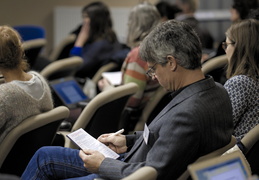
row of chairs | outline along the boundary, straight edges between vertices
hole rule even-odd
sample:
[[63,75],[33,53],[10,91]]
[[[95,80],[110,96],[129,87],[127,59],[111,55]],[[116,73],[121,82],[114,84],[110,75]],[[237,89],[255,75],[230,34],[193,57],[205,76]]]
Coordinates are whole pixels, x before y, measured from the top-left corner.
[[[159,88],[153,100],[153,103],[149,103],[147,107],[145,107],[144,112],[141,117],[139,122],[136,127],[135,130],[142,130],[143,128],[144,123],[150,121],[153,111],[153,115],[154,117],[156,113],[154,113],[155,109],[159,108],[161,109],[169,102],[167,96],[169,95],[161,88]],[[67,70],[72,74],[69,75],[73,75],[74,72],[71,69],[75,69],[76,68],[71,68],[71,64],[69,63],[77,61],[79,65],[75,65],[75,67],[81,65],[82,61],[83,60],[78,57],[71,57],[75,59],[67,58],[62,60],[56,61],[52,63],[48,66],[41,72],[47,79],[56,78],[55,74],[58,70],[54,68],[62,69],[62,71]],[[92,100],[96,99],[97,104],[93,103],[96,101],[91,101],[88,105],[89,108],[85,108],[82,113],[78,119],[85,119],[88,115],[90,118],[88,118],[88,122],[83,122],[87,124],[92,121],[91,120],[91,114],[92,111],[93,112],[95,108],[98,109],[99,107],[95,107],[98,103],[102,102],[102,98],[101,96],[105,97],[106,96],[102,93]],[[211,69],[211,68],[216,66],[219,67],[223,67],[227,62],[226,63],[226,58],[227,57],[223,56],[219,58],[217,58],[221,60],[219,65],[212,64],[216,62],[216,61],[209,61],[203,65],[203,71],[206,75]],[[96,83],[101,77],[101,72],[109,70],[110,67],[114,67],[113,63],[108,65],[110,66],[104,67],[99,72],[97,77],[96,75]],[[71,143],[66,138],[65,142],[65,146],[68,147],[77,148]],[[82,124],[79,123],[75,123],[74,127],[73,125],[72,131],[79,128]],[[156,172],[151,168],[149,166],[147,172],[151,171],[152,172]],[[59,133],[64,135],[68,133],[69,132],[61,132]],[[151,173],[154,175],[150,178],[156,177],[156,173]],[[97,115],[93,115],[95,113],[93,113],[92,112],[92,117]],[[124,100],[124,104],[126,104],[126,100]],[[11,169],[13,168],[8,167],[7,169]],[[127,99],[130,94],[128,94],[128,97],[124,98]],[[112,107],[109,105],[107,105],[107,107]],[[110,97],[113,94],[109,94]],[[165,101],[162,101],[164,97]],[[135,91],[136,89],[138,87],[135,87]],[[101,134],[105,132],[101,132],[100,134]],[[70,68],[70,69],[66,69],[66,68]],[[132,89],[132,93],[134,93],[133,91]],[[117,113],[113,113],[111,114],[115,114]],[[115,131],[117,130],[113,130],[111,131]],[[98,135],[95,136],[98,137]],[[5,158],[4,155],[3,158]],[[139,171],[142,172],[142,170]],[[64,64],[62,65],[59,64]],[[161,102],[159,103],[156,102]],[[1,146],[2,148],[2,143]],[[0,152],[2,155],[1,151]],[[144,169],[147,167],[143,168]],[[3,169],[2,167],[1,170]]]
[[[39,59],[42,51],[43,51],[47,44],[47,40],[44,38],[36,38],[38,39],[33,39],[25,41],[22,44],[23,50],[24,48],[25,55],[27,59],[30,66],[30,67],[34,68],[34,67],[38,61],[38,57]],[[68,58],[70,50],[73,46],[74,41],[71,40],[73,40],[72,38],[76,36],[72,35],[67,37],[59,45],[53,49],[49,56],[50,57],[46,57],[46,61],[48,61],[48,63],[59,60],[60,59]],[[70,43],[68,44],[63,44],[65,43]]]
[[[40,26],[34,25],[17,25],[13,27],[13,28],[18,31],[22,38],[25,50],[25,53],[28,58],[31,65],[34,65],[35,62],[42,49],[46,46],[47,43],[45,35],[46,33],[44,28]],[[52,62],[57,60],[62,59],[69,57],[69,52],[70,50],[73,46],[76,39],[76,35],[74,34],[70,34],[66,37],[55,47],[53,49],[50,53],[47,58]]]
[[14,174],[19,176],[21,175],[32,156],[37,150],[39,148],[43,146],[47,146],[52,145],[55,136],[61,122],[66,119],[69,115],[69,109],[66,107],[57,107],[57,108],[41,114],[30,117],[26,119],[22,122],[19,125],[9,132],[0,145],[0,173]]
[[39,39],[34,39],[23,42],[22,45],[26,57],[29,65],[31,66],[29,67],[34,67],[37,59],[44,48],[46,46],[47,42],[45,38],[37,38]]
[[[259,144],[259,125],[255,127],[247,133],[241,141],[244,145],[247,151],[243,154],[246,156],[241,155],[243,156],[241,158],[245,160],[249,165],[251,169],[249,170],[249,174],[252,175],[257,175],[259,174],[258,157],[257,152],[258,154]],[[123,179],[124,180],[143,180],[141,179],[150,180],[156,180],[157,176],[157,172],[155,168],[148,166],[144,166],[133,173],[129,176]],[[233,135],[229,143],[225,146],[199,158],[193,163],[191,165],[206,161],[223,155],[224,153],[228,151],[235,146],[236,142],[236,139]],[[188,168],[178,179],[179,180],[185,180],[190,179],[190,172]],[[101,179],[97,179],[95,180],[99,180]]]
[[[127,177],[122,179],[123,180],[144,180],[142,179],[149,180],[156,180],[158,174],[155,168],[149,166],[145,166],[141,168],[140,168],[136,171]],[[225,146],[208,154],[201,157],[196,160],[195,163],[198,163],[212,158],[215,157],[221,156],[222,154],[234,146],[236,142],[236,140],[234,136],[233,135],[229,143]],[[177,179],[180,180],[185,180],[190,179],[190,174],[188,170],[187,170]],[[105,179],[99,178],[94,179],[97,180],[103,180]]]
[[[30,159],[37,149],[43,146],[52,145],[59,127],[62,122],[69,117],[70,110],[64,106],[59,106],[50,111],[26,119],[9,133],[0,145],[0,172],[5,173],[14,174],[20,176]],[[72,142],[67,139],[65,135],[77,129],[82,128],[96,138],[103,133],[114,132],[120,128],[120,113],[124,108],[130,96],[137,92],[138,86],[134,83],[130,83],[105,91],[93,98],[83,110],[70,131],[68,132],[58,132],[58,134],[62,134],[64,139],[64,147],[76,148]]]
[[[254,152],[258,151],[258,147],[255,151],[255,149],[258,143],[259,135],[259,125],[255,126],[252,130],[248,132],[242,140],[243,145],[244,144],[248,151],[248,153],[245,153],[245,157],[240,157],[245,160],[247,159],[248,162],[251,168],[249,174],[257,174],[259,173],[256,171],[256,167],[258,171],[258,161],[257,160],[257,164],[251,164],[249,160],[251,158],[248,154],[252,151]],[[148,166],[144,166],[133,173],[129,176],[123,179],[124,180],[143,180],[141,179],[150,180],[156,180],[157,176],[157,172],[155,168]],[[223,155],[224,156],[223,154],[228,151],[235,146],[236,142],[236,139],[233,135],[229,143],[225,146],[212,152],[197,159],[194,163],[190,164],[191,165],[206,161]],[[190,179],[190,172],[188,168],[178,179],[179,180],[185,180]],[[99,178],[98,178],[94,180],[104,180]]]
[[[6,138],[0,145],[0,172],[14,174],[20,176],[29,160],[39,147],[49,145],[53,145],[55,143],[57,135],[56,133],[60,126],[60,124],[70,116],[70,110],[64,106],[60,106],[50,111],[31,117],[25,120],[16,128],[11,131]],[[100,134],[118,130],[119,113],[111,113],[113,111],[122,111],[127,102],[128,98],[137,91],[138,88],[136,84],[131,83],[126,85],[98,94],[88,105],[82,112],[78,118],[71,131],[80,127],[94,133],[95,138]],[[49,80],[60,78],[66,76],[73,76],[76,70],[83,62],[82,57],[70,57],[56,60],[61,57],[65,47],[70,44],[75,40],[75,36],[70,36],[63,41],[57,49],[50,55],[52,62],[39,72],[39,73]],[[43,47],[45,46],[46,42],[43,38],[37,38],[35,39],[29,39],[23,42],[23,45],[27,56],[30,57],[36,58],[36,54],[40,52]],[[114,63],[112,63],[102,67],[94,78],[96,82],[101,78],[101,72],[108,71],[118,65]],[[109,119],[104,119],[106,122],[100,122],[101,118],[100,113],[104,118],[103,114],[112,115],[114,116]],[[64,145],[68,147],[74,146],[64,137]],[[59,134],[65,134],[70,132],[60,132]],[[28,52],[34,53],[32,57],[28,53]],[[15,163],[17,159],[20,163]],[[115,121],[109,122],[110,119]],[[106,123],[106,127],[102,125]],[[16,152],[22,152],[17,154]],[[102,130],[97,128],[102,128]]]
[[130,96],[137,92],[138,86],[134,83],[130,83],[102,92],[95,96],[86,106],[82,111],[69,132],[63,130],[57,133],[62,134],[65,139],[65,147],[76,148],[75,144],[66,137],[67,134],[81,128],[85,129],[91,135],[96,138],[105,133],[116,132],[121,128],[121,116],[123,111]]
[[[69,57],[57,60],[58,61],[54,61],[49,64],[40,71],[41,75],[43,75],[46,79],[51,80],[61,78],[67,76],[74,76],[75,73],[77,69],[78,68],[83,64],[83,60],[81,57],[77,56],[72,56],[74,57]],[[110,63],[103,65],[95,74],[92,79],[93,84],[97,84],[100,79],[102,78],[102,74],[103,72],[112,71],[116,69],[118,69],[119,65],[118,64],[114,62],[110,62]]]
[[[58,107],[45,113],[31,117],[22,122],[21,124],[11,131],[0,145],[0,162],[1,172],[19,175],[22,173],[26,165],[31,157],[38,148],[42,146],[51,145],[52,142],[55,136],[56,131],[60,123],[69,116],[69,109],[65,107]],[[257,164],[251,164],[249,160],[256,161],[253,160],[256,156],[258,150],[259,124],[257,126],[247,133],[242,140],[242,142],[248,151],[245,154],[246,157],[251,166],[252,172],[254,174],[258,174],[258,166],[258,162],[252,162]],[[126,180],[138,180],[138,177],[147,177],[144,179],[148,179],[152,180],[156,178],[157,174],[154,168],[150,167],[143,167],[125,179]],[[213,157],[219,156],[228,150],[236,144],[236,139],[232,136],[230,143],[224,147],[217,150],[198,159],[195,163],[203,161]],[[178,180],[186,180],[189,176],[189,172],[186,170]]]
[[49,81],[56,79],[57,79],[68,76],[74,76],[75,73],[78,68],[83,64],[83,60],[81,57],[77,56],[72,56],[74,57],[70,57],[58,60],[59,61],[54,61],[49,64],[40,71],[40,74],[44,77]]
[[[34,39],[28,40],[23,42],[23,47],[25,51],[25,54],[31,67],[34,67],[37,60],[40,57],[41,53],[46,46],[47,44],[47,40],[44,38],[36,38],[38,39]],[[76,35],[72,34],[71,34],[66,37],[55,47],[53,49],[50,53],[46,58],[50,63],[62,59],[70,57],[69,53],[73,46],[76,39]]]

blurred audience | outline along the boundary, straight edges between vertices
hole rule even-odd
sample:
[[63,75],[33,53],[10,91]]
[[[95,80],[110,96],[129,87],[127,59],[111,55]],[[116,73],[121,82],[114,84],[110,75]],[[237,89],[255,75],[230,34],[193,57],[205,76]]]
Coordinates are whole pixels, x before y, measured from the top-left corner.
[[[249,15],[250,10],[255,9],[258,7],[258,3],[257,0],[233,0],[232,7],[231,5],[230,11],[231,15],[230,19],[232,23],[234,23],[238,21],[243,20],[248,18],[248,13]],[[215,57],[216,56],[217,56],[225,54],[225,52],[220,43],[217,49]],[[224,42],[226,40],[224,40],[220,42]]]
[[76,72],[75,76],[84,79],[87,77],[91,79],[94,75],[102,65],[106,64],[109,59],[113,54],[115,52],[120,49],[121,46],[117,39],[116,35],[113,29],[111,17],[109,9],[103,2],[92,2],[84,7],[82,10],[83,24],[77,31],[79,31],[76,41],[73,48],[71,49],[70,54],[76,56],[80,56],[84,59],[84,63],[80,69]]
[[12,28],[8,26],[0,26],[0,71],[4,79],[4,83],[0,84],[0,115],[1,119],[0,124],[0,143],[9,132],[25,119],[29,117],[53,109],[53,104],[50,89],[47,82],[41,75],[34,71],[28,71],[29,69],[27,61],[24,58],[24,51],[22,48],[21,38],[17,31]]
[[141,58],[149,65],[148,75],[159,82],[167,91],[171,92],[172,100],[148,126],[144,131],[139,131],[130,135],[126,135],[110,133],[101,135],[98,140],[106,145],[112,150],[121,155],[118,159],[106,158],[102,153],[97,150],[92,150],[88,149],[80,150],[61,147],[44,147],[39,149],[32,158],[22,176],[22,179],[66,179],[70,178],[77,179],[91,180],[98,177],[105,179],[121,179],[129,175],[144,166],[152,166],[157,170],[157,180],[167,180],[178,179],[186,170],[188,165],[192,163],[200,157],[226,145],[229,143],[233,129],[231,106],[230,100],[226,91],[220,84],[214,82],[211,77],[205,77],[201,70],[201,45],[198,36],[190,26],[185,23],[173,20],[170,20],[155,27],[141,43],[139,52]]
[[251,129],[256,126],[259,122],[259,103],[258,99],[259,95],[259,47],[258,43],[259,31],[259,21],[252,19],[248,19],[233,24],[226,32],[226,42],[223,43],[223,47],[225,50],[228,60],[229,60],[227,72],[227,78],[229,78],[224,86],[227,90],[229,94],[232,104],[233,111],[234,131],[233,135],[239,140]]
[[[235,23],[242,20],[249,18],[248,15],[248,14],[253,8],[257,8],[258,6],[257,0],[248,0],[250,1],[244,0],[233,0],[233,3],[231,9],[230,8],[231,15],[230,19],[232,23]],[[226,74],[226,69],[224,68],[219,68],[209,73],[212,75],[216,81],[222,83],[220,84],[224,84],[225,83],[227,79]],[[222,42],[225,42],[225,38],[224,40],[221,40],[218,47],[217,47],[215,55],[211,58],[216,57],[221,55],[225,55],[225,51],[222,47]],[[211,60],[209,59],[208,59],[206,60]]]
[[161,1],[156,4],[156,7],[158,10],[162,19],[162,21],[170,20],[171,19],[175,19],[177,13],[181,12],[181,11],[178,7],[178,6],[171,4],[165,1]]
[[176,20],[179,20],[187,23],[197,32],[202,44],[202,47],[204,50],[209,49],[213,49],[213,46],[214,40],[212,36],[209,31],[205,28],[200,27],[199,22],[195,17],[194,14],[198,8],[199,4],[199,0],[176,0],[177,7],[178,6],[181,10],[181,12],[176,16]]
[[248,18],[250,19],[254,19],[259,20],[259,8],[255,8],[257,9],[252,9],[249,11]]
[[236,22],[241,20],[249,18],[248,17],[248,15],[251,9],[254,9],[258,7],[258,3],[257,0],[233,0],[233,2],[232,6],[230,10],[231,15],[230,19],[232,22]]
[[[156,25],[160,22],[161,18],[160,14],[155,6],[148,3],[143,3],[134,7],[131,11],[129,15],[128,23],[128,27],[127,44],[131,49],[122,66],[122,85],[130,82],[134,82],[138,84],[139,88],[138,92],[130,98],[128,104],[127,103],[128,111],[124,115],[123,119],[125,122],[125,132],[128,132],[129,128],[132,131],[141,113],[143,108],[159,86],[158,82],[153,80],[149,78],[146,74],[148,67],[146,62],[142,61],[138,55],[139,51],[139,47],[140,43]],[[99,89],[103,90],[107,89],[111,87],[110,83],[105,79],[103,79],[98,82]]]

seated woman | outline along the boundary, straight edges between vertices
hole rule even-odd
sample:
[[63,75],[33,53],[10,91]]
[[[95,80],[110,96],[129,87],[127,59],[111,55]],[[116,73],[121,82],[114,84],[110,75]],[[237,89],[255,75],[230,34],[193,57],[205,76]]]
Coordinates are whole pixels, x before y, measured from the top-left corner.
[[25,119],[29,117],[52,109],[53,105],[50,88],[45,80],[41,75],[36,72],[32,71],[27,72],[28,68],[28,64],[24,58],[24,52],[22,48],[21,38],[17,31],[12,28],[8,26],[0,26],[0,74],[2,74],[5,83],[0,84],[0,115],[1,119],[0,124],[0,143],[9,132]]
[[236,23],[231,25],[231,27],[227,30],[226,35],[226,42],[223,42],[223,47],[225,50],[227,57],[229,61],[227,72],[227,77],[228,79],[224,86],[228,92],[232,103],[233,113],[234,126],[234,130],[233,135],[238,139],[236,140],[241,140],[245,134],[259,123],[259,99],[258,101],[259,93],[259,61],[258,63],[259,53],[258,39],[259,31],[259,21],[251,19],[247,19]]
[[116,35],[112,28],[112,22],[109,10],[105,4],[101,2],[94,2],[85,6],[82,11],[83,20],[83,24],[78,35],[75,43],[73,48],[71,49],[70,54],[72,56],[80,56],[84,59],[84,63],[80,69],[76,72],[75,76],[79,78],[85,79],[87,77],[91,79],[101,66],[105,64],[110,57],[118,50],[119,50],[121,46],[117,39]]
[[[139,46],[141,42],[148,34],[160,21],[161,17],[156,7],[152,5],[147,3],[143,3],[136,6],[132,9],[129,16],[128,25],[128,29],[127,44],[131,49],[122,66],[122,84],[133,82],[137,83],[139,87],[138,92],[129,99],[127,106],[134,109],[134,114],[128,115],[132,117],[131,122],[126,122],[125,132],[128,130],[133,130],[137,120],[141,113],[143,108],[154,92],[159,86],[158,82],[153,80],[146,75],[146,71],[148,70],[148,66],[146,62],[145,62],[139,58]],[[103,79],[98,82],[99,89],[104,90],[112,87],[106,79]],[[126,119],[123,120],[127,121]]]

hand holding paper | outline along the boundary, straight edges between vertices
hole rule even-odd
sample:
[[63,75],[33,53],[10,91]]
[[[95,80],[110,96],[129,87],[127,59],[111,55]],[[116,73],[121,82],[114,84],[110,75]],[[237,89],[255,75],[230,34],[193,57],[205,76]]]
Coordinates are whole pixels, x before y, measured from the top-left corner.
[[104,144],[97,140],[81,128],[67,135],[68,139],[69,138],[83,150],[86,149],[90,149],[95,150],[100,152],[106,157],[108,157],[116,159],[120,156],[119,155],[109,148]]
[[100,154],[100,152],[88,149],[89,150],[80,150],[79,155],[83,162],[84,162],[84,166],[87,170],[88,171],[92,172],[93,173],[97,173],[100,166],[102,162],[105,158],[101,152]]

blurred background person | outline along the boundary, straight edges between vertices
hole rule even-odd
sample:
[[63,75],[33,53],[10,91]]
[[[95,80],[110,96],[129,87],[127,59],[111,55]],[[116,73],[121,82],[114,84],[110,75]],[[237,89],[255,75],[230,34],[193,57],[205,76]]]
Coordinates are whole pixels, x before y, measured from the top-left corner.
[[176,15],[177,14],[182,11],[180,10],[182,9],[177,8],[179,7],[173,4],[171,4],[165,1],[160,1],[155,5],[160,14],[162,22],[163,21],[169,20],[171,19],[175,19]]
[[250,19],[254,19],[259,20],[259,8],[255,8],[257,9],[252,9],[249,11],[248,18]]
[[233,112],[234,130],[233,135],[238,139],[236,140],[241,140],[245,134],[259,123],[259,103],[258,99],[259,95],[259,47],[258,43],[259,29],[259,21],[252,19],[248,19],[233,24],[226,32],[226,40],[223,44],[229,63],[228,62],[227,77],[228,79],[224,86],[228,92],[232,103]]
[[203,51],[207,51],[203,53],[205,53],[209,50],[213,50],[214,40],[212,36],[209,31],[205,28],[200,27],[199,22],[195,17],[194,14],[197,10],[199,6],[199,0],[176,0],[176,4],[179,8],[182,11],[176,16],[176,20],[179,20],[188,23],[197,33],[201,41],[202,45]]
[[230,10],[231,15],[230,19],[232,22],[236,22],[241,20],[249,18],[248,17],[248,15],[251,9],[254,9],[258,7],[258,3],[257,0],[233,0],[233,2],[232,6]]
[[4,83],[0,84],[0,115],[1,119],[0,124],[0,143],[9,132],[25,119],[29,117],[53,109],[53,104],[50,89],[47,82],[41,75],[34,71],[29,71],[29,66],[27,62],[24,58],[24,51],[22,47],[21,38],[17,31],[12,28],[8,26],[0,26],[0,72],[4,79]]
[[120,44],[117,39],[117,37],[113,29],[111,17],[110,12],[108,8],[104,3],[100,2],[93,2],[83,7],[82,12],[83,22],[82,27],[79,27],[80,30],[73,48],[71,49],[70,54],[72,56],[80,56],[84,59],[84,63],[80,69],[76,72],[75,76],[79,78],[85,79],[87,77],[91,79],[94,75],[102,65],[106,64],[109,59],[116,51],[120,49]]
[[[140,59],[139,54],[139,46],[141,42],[156,25],[161,21],[161,17],[156,7],[153,5],[145,2],[134,7],[131,11],[129,15],[128,22],[128,27],[127,44],[131,49],[122,66],[122,85],[131,82],[135,82],[139,87],[138,92],[131,97],[128,102],[127,105],[128,108],[123,117],[125,133],[129,131],[134,129],[135,125],[139,118],[145,105],[152,96],[157,88],[159,87],[159,83],[150,79],[146,74],[147,69],[148,71],[148,66],[146,62]],[[103,79],[98,82],[99,89],[104,90],[111,88],[110,83],[105,79]]]
[[[234,23],[238,21],[243,20],[248,18],[248,13],[249,15],[250,10],[255,9],[258,7],[258,3],[257,0],[233,0],[232,7],[231,5],[230,12],[231,16],[230,17],[231,22]],[[217,49],[216,55],[214,56],[217,56],[225,54],[225,50],[222,48],[221,43],[220,44]],[[226,41],[225,40],[221,41],[222,42]]]
[[[248,15],[251,10],[258,7],[258,5],[257,0],[248,0],[250,1],[244,0],[233,0],[232,7],[231,5],[230,12],[231,15],[230,18],[232,24],[245,19],[249,18]],[[222,68],[218,68],[210,72],[210,74],[215,80],[216,81],[224,85],[227,80],[226,73],[226,68],[224,67]],[[216,47],[215,55],[207,60],[209,61],[212,58],[226,54],[224,49],[222,47],[222,42],[223,42],[227,41],[224,39],[222,40],[221,40],[217,48]]]

